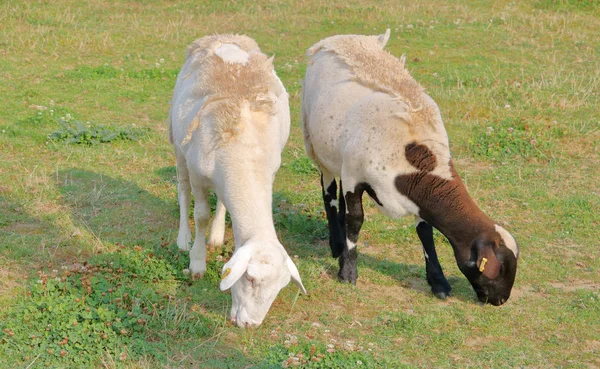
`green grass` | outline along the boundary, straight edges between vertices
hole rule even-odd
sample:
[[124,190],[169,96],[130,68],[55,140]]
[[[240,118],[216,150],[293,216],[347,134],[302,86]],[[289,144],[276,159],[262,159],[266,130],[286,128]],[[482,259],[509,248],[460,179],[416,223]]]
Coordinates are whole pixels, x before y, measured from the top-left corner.
[[[28,2],[9,0],[0,3],[0,210],[0,367],[204,368],[281,367],[333,368],[474,367],[600,367],[600,214],[600,58],[600,3],[595,0],[479,1],[349,1],[345,2],[237,1],[87,1]],[[437,233],[438,255],[455,294],[446,302],[433,298],[426,283],[422,252],[411,219],[391,220],[378,213],[370,200],[365,201],[366,220],[359,241],[359,279],[357,287],[336,282],[337,262],[331,258],[317,170],[305,155],[299,118],[301,83],[306,67],[305,50],[320,39],[338,33],[380,34],[388,27],[393,31],[387,49],[396,55],[407,54],[408,69],[438,103],[449,134],[454,162],[475,201],[494,219],[516,235],[522,254],[513,295],[504,307],[480,306],[467,280],[457,268],[449,244]],[[216,32],[243,33],[255,38],[265,53],[275,55],[275,67],[291,97],[292,130],[275,183],[274,218],[279,237],[298,266],[309,296],[300,295],[294,286],[281,291],[261,328],[243,331],[228,323],[230,296],[218,289],[218,271],[233,249],[232,231],[228,228],[225,247],[209,253],[209,270],[204,280],[192,280],[183,272],[189,260],[174,246],[178,224],[174,160],[165,127],[173,86],[188,44],[198,37]]]

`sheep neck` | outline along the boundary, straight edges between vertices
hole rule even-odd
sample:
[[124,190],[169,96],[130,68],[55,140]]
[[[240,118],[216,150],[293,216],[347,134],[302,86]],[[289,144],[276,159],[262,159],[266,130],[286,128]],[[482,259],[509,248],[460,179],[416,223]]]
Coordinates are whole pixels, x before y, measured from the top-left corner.
[[455,253],[468,256],[471,244],[479,236],[493,229],[493,222],[475,203],[469,195],[460,177],[450,161],[449,166],[453,177],[450,181],[424,171],[405,175],[401,175],[396,178],[396,186],[398,190],[414,202],[419,208],[419,216],[446,236],[454,248]]
[[224,203],[231,217],[236,247],[240,246],[249,239],[258,237],[263,239],[270,238],[276,239],[276,234],[273,222],[272,209],[272,190],[271,175],[251,170],[252,166],[246,166],[244,170],[232,171],[232,175],[225,179],[226,183]]

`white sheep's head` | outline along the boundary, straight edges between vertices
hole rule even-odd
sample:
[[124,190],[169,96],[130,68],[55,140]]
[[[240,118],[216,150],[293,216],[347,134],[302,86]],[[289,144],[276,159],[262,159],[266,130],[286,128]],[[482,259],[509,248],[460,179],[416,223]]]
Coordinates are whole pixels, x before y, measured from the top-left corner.
[[303,285],[297,268],[281,244],[276,241],[267,241],[261,242],[252,240],[247,242],[239,248],[228,262],[224,265],[220,289],[224,291],[231,288],[232,300],[231,319],[233,323],[242,328],[257,326],[261,324],[273,302],[281,289],[287,285],[292,279],[306,295],[306,291]]

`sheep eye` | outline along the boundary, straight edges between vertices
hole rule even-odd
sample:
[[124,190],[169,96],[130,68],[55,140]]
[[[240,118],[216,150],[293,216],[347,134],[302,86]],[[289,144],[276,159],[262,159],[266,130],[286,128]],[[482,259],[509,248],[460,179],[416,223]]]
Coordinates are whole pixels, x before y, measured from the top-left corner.
[[255,279],[247,275],[245,277],[253,286],[254,284]]

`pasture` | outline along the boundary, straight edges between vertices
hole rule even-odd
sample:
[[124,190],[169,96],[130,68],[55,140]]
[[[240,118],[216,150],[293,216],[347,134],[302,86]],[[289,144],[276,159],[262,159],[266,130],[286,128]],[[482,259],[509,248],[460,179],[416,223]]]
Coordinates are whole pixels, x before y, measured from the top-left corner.
[[[551,367],[600,368],[600,4],[597,0],[465,1],[245,1],[3,0],[0,7],[0,367],[27,368],[64,367],[133,368],[273,368]],[[457,268],[450,245],[439,232],[434,234],[440,261],[454,293],[445,302],[434,297],[427,286],[422,249],[411,218],[392,220],[380,214],[365,195],[365,220],[358,243],[358,284],[354,286],[337,283],[337,261],[331,258],[318,172],[304,154],[300,116],[301,83],[306,67],[305,50],[324,37],[343,33],[380,34],[391,28],[387,50],[398,57],[406,53],[408,70],[440,107],[456,168],[479,207],[516,237],[522,254],[511,298],[501,307],[479,304],[468,281]],[[293,283],[281,291],[261,327],[242,331],[228,321],[231,297],[218,289],[221,268],[234,249],[229,218],[225,247],[209,251],[208,272],[203,280],[192,280],[184,271],[190,259],[177,249],[178,212],[175,161],[165,127],[174,84],[188,45],[196,38],[213,33],[240,33],[255,38],[264,53],[274,56],[275,69],[290,94],[292,129],[275,182],[273,209],[278,236],[297,266],[309,295],[301,295]]]

